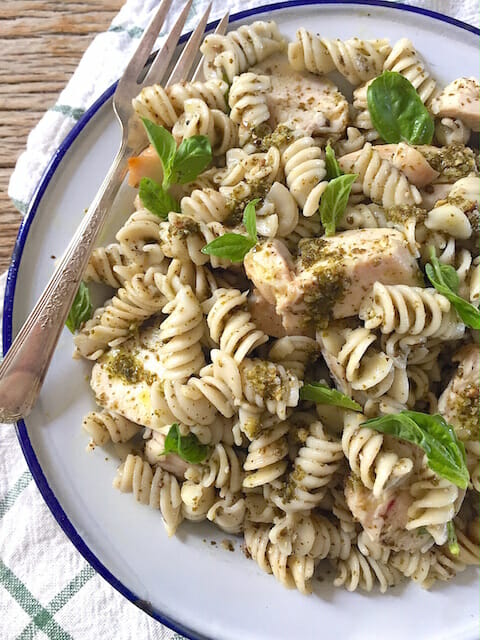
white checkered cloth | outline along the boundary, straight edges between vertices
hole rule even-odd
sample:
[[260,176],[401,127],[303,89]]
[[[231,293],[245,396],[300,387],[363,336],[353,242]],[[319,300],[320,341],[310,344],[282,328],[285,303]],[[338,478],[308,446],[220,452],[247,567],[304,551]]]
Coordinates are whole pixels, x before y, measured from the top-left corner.
[[[44,503],[28,470],[16,438],[13,426],[0,425],[0,640],[47,638],[53,640],[73,639],[158,640],[182,640],[180,636],[151,618],[120,595],[93,570],[68,540]],[[70,129],[95,100],[119,77],[135,49],[139,38],[158,4],[158,0],[127,0],[107,32],[98,35],[87,50],[70,81],[59,97],[57,104],[49,110],[29,136],[26,151],[20,156],[10,182],[9,195],[21,212],[26,212],[34,190],[49,160]],[[406,3],[442,12],[476,26],[480,23],[478,0],[417,0]],[[206,8],[207,0],[195,0],[185,29],[189,30],[197,23],[199,14]],[[266,3],[253,0],[228,0],[231,13]],[[225,5],[218,1],[212,13],[212,19],[223,14]],[[0,300],[4,300],[5,274],[0,279]],[[168,21],[163,31],[168,33]],[[184,3],[174,0],[174,5]]]

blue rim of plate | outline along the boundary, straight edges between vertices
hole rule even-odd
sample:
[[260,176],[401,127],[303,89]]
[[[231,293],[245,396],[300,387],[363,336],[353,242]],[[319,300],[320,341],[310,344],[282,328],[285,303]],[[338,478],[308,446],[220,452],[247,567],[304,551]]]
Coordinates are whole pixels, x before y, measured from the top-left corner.
[[[17,436],[29,469],[45,502],[60,526],[80,553],[105,580],[125,597],[162,624],[192,640],[205,640],[206,637],[200,634],[156,610],[147,602],[139,598],[110,572],[89,548],[68,518],[49,485],[37,458],[29,438],[25,422],[21,420],[16,423]],[[19,229],[6,282],[3,317],[3,355],[5,355],[12,342],[12,328],[14,297],[19,267],[30,227],[45,192],[57,168],[73,143],[89,122],[114,93],[117,83],[113,83],[94,103],[74,126],[57,149],[50,161],[35,191],[27,214]],[[452,25],[480,36],[480,29],[440,13],[426,9],[383,0],[286,0],[286,1],[257,7],[233,14],[229,18],[229,22],[237,22],[255,15],[298,6],[325,5],[343,5],[385,7],[418,14]],[[206,31],[213,29],[219,21],[213,21],[207,25]],[[184,42],[191,33],[182,36],[179,42]]]

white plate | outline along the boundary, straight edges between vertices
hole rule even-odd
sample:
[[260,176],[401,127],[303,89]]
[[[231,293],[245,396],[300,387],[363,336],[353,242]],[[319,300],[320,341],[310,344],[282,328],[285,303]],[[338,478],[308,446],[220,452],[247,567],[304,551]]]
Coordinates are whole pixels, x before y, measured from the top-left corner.
[[[470,639],[478,636],[478,596],[476,571],[467,570],[450,583],[425,592],[411,583],[382,594],[349,593],[317,581],[314,595],[307,597],[285,589],[244,556],[236,539],[234,554],[210,543],[211,539],[219,542],[227,537],[210,525],[182,525],[178,537],[168,540],[159,513],[136,503],[131,495],[124,495],[110,487],[117,463],[100,449],[86,454],[87,435],[81,429],[81,417],[95,406],[86,377],[89,366],[71,360],[72,336],[64,330],[39,402],[25,424],[19,423],[19,437],[30,468],[51,510],[79,550],[117,589],[158,618],[187,635],[225,640],[305,640],[321,637],[351,640],[386,637],[390,640],[455,638]],[[53,268],[53,256],[60,256],[104,176],[116,150],[119,138],[109,93],[101,107],[98,103],[82,120],[60,150],[40,186],[35,202],[20,234],[9,279],[5,313],[5,346],[9,346],[11,326],[15,334],[43,288]],[[292,37],[301,25],[329,37],[391,38],[409,37],[424,56],[435,77],[443,84],[461,75],[478,75],[478,41],[474,30],[466,30],[453,21],[406,8],[343,3],[291,5],[284,3],[241,15],[241,23],[260,18],[276,19],[283,34]],[[131,211],[131,191],[126,191],[110,228],[109,235]]]

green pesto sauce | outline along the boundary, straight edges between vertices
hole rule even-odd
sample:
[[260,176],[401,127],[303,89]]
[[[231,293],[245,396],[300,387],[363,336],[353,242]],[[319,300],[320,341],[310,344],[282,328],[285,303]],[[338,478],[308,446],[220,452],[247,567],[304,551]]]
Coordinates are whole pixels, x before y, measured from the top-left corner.
[[120,378],[129,384],[135,384],[144,380],[148,384],[152,384],[155,376],[145,370],[141,361],[132,354],[123,352],[120,351],[114,355],[109,357],[106,364],[107,370],[110,376],[116,377]]
[[344,263],[344,250],[339,246],[332,247],[330,243],[321,238],[314,238],[299,242],[299,255],[302,267],[310,270],[314,277],[310,287],[304,291],[304,301],[306,309],[305,318],[305,325],[313,325],[318,329],[327,327],[329,322],[333,317],[333,309],[336,303],[341,301],[344,297],[346,288],[350,283],[350,279],[346,277]]
[[260,182],[249,182],[250,191],[247,197],[243,197],[244,189],[242,184],[233,188],[227,200],[227,206],[232,211],[225,221],[225,225],[234,227],[239,225],[242,223],[244,210],[247,204],[252,200],[258,198],[262,201],[258,203],[257,207],[262,207],[263,201],[271,186],[272,185]]
[[[258,150],[266,152],[272,146],[279,148],[288,144],[293,140],[293,130],[285,125],[280,123],[273,132],[270,131],[262,135],[259,131],[259,138],[261,138],[261,143]],[[257,134],[258,126],[254,133]]]
[[169,226],[169,234],[177,239],[181,239],[186,238],[188,235],[199,232],[199,226],[197,222],[190,217],[181,215],[177,215],[174,222],[171,222]]
[[458,435],[462,440],[469,439],[478,439],[480,434],[479,421],[479,389],[477,385],[467,384],[462,394],[455,400],[454,413],[452,422]]
[[403,223],[410,218],[415,218],[417,222],[421,222],[425,220],[427,214],[426,210],[421,208],[414,205],[399,205],[390,208],[386,210],[386,216],[389,221],[396,223]]
[[281,400],[282,396],[282,385],[275,366],[268,362],[262,361],[257,361],[254,365],[247,370],[246,375],[247,380],[253,387],[256,392],[266,400]]
[[419,147],[420,151],[432,168],[440,173],[441,177],[450,181],[454,181],[467,176],[471,173],[476,171],[475,155],[472,149],[459,143],[456,143],[442,148],[439,152]]

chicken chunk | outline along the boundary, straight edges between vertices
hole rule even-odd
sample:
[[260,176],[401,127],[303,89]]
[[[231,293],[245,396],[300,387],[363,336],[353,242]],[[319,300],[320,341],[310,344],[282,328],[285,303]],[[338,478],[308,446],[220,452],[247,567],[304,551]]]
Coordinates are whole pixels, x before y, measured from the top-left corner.
[[[413,147],[405,143],[394,144],[376,145],[373,148],[378,152],[382,160],[387,160],[407,177],[410,183],[418,187],[423,187],[430,183],[438,177],[439,173],[433,169],[422,154]],[[353,166],[362,150],[359,150],[341,157],[339,160],[341,167],[346,171]]]
[[455,80],[445,87],[441,93],[432,101],[431,110],[433,114],[441,118],[445,117],[459,119],[472,130],[478,132],[480,129],[480,84],[477,79],[461,77]]
[[275,305],[278,299],[286,295],[289,283],[294,279],[294,265],[292,257],[286,246],[280,240],[276,239],[267,241],[257,246],[247,254],[244,260],[244,265],[246,272],[248,278],[253,281],[261,296],[270,304]]
[[138,188],[140,181],[143,177],[147,177],[161,183],[163,178],[163,174],[162,165],[159,156],[151,144],[140,155],[129,158],[128,163],[129,172],[128,179],[128,184],[133,187]]
[[420,549],[425,550],[433,544],[434,540],[428,533],[418,532],[414,535],[405,529],[408,519],[408,510],[413,501],[408,487],[399,487],[384,491],[378,498],[354,476],[350,476],[347,481],[345,489],[345,495],[347,503],[355,519],[359,521],[364,529],[372,540],[389,546],[396,551],[404,550],[413,552]]
[[171,453],[163,456],[162,453],[165,449],[165,442],[166,436],[158,432],[152,432],[151,438],[146,441],[144,454],[147,461],[152,465],[157,464],[165,470],[174,475],[179,479],[183,480],[185,472],[189,467],[190,465],[176,454]]
[[131,339],[124,343],[118,348],[110,350],[97,361],[92,370],[91,386],[95,394],[97,403],[101,406],[114,411],[134,422],[153,429],[157,429],[172,422],[172,417],[169,411],[164,412],[152,406],[151,397],[151,386],[162,374],[162,368],[158,356],[158,350],[160,343],[158,328],[153,325],[142,330],[137,337]]
[[334,236],[301,240],[299,247],[299,254],[295,279],[289,282],[287,293],[277,300],[277,311],[290,320],[288,313],[303,319],[303,324],[312,324],[318,328],[325,327],[330,319],[340,319],[356,315],[366,293],[376,281],[386,284],[397,284],[418,285],[421,278],[416,261],[409,249],[407,241],[401,232],[391,229],[362,229],[342,232]]
[[278,338],[283,337],[287,334],[282,324],[282,318],[276,312],[275,305],[270,303],[261,295],[257,289],[254,289],[252,293],[248,296],[248,309],[257,328],[269,335]]
[[294,130],[301,130],[314,137],[328,138],[333,135],[341,136],[346,129],[349,117],[348,104],[345,98],[330,79],[305,72],[298,72],[293,70],[284,54],[276,54],[252,69],[257,73],[267,74],[271,77],[272,89],[267,95],[267,102],[270,113],[270,125],[272,129],[282,124]]
[[471,344],[462,347],[452,359],[460,363],[456,372],[441,395],[438,404],[438,409],[448,423],[453,426],[459,438],[463,440],[479,439],[479,396],[480,356],[478,345]]

